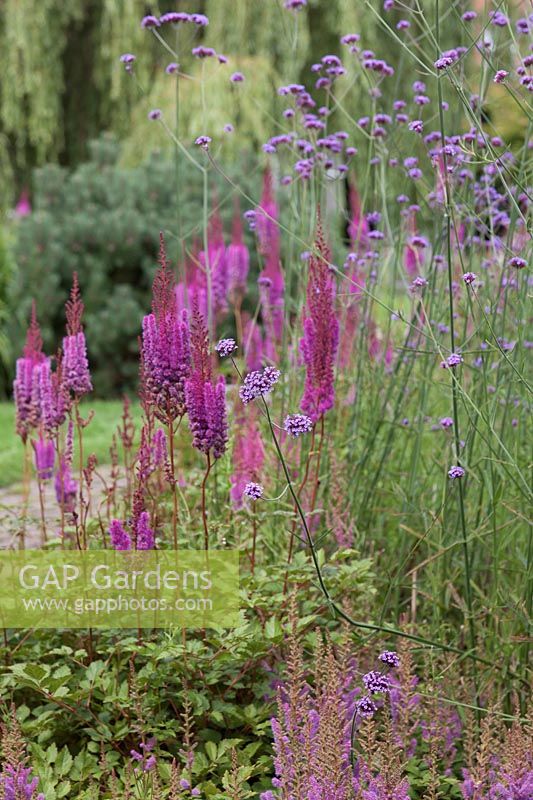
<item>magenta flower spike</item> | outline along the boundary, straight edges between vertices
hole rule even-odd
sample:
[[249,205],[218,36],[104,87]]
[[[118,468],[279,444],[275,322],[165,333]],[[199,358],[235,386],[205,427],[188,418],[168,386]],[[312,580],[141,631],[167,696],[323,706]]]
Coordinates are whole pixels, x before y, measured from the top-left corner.
[[306,376],[304,394],[301,403],[301,410],[315,422],[334,405],[335,394],[334,385],[334,367],[339,340],[339,324],[336,316],[335,303],[336,290],[333,276],[329,268],[330,254],[325,242],[319,221],[316,243],[316,253],[312,253],[309,263],[306,316],[304,320],[304,335],[299,343],[306,368]]
[[189,378],[185,383],[185,395],[190,428],[193,438],[193,446],[207,456],[213,455],[215,459],[220,458],[225,451],[228,438],[225,392],[225,380],[221,375],[217,382],[213,384],[208,333],[203,319],[197,307],[193,312],[193,317],[191,335],[193,359],[193,368]]
[[46,359],[38,368],[38,387],[40,406],[41,421],[45,431],[51,436],[55,433],[65,420],[71,405],[70,397],[66,386],[62,379],[62,357],[60,352],[56,359],[56,370],[52,372],[51,359]]
[[114,519],[110,523],[109,533],[112,546],[115,550],[123,551],[132,549],[132,544],[130,535],[128,534],[120,520]]
[[247,411],[241,406],[237,414],[235,430],[235,440],[232,458],[233,472],[230,478],[231,484],[230,497],[235,508],[241,508],[243,504],[243,495],[246,485],[251,482],[259,482],[265,459],[264,447],[257,422],[257,414],[255,408],[251,405]]
[[85,336],[82,329],[82,318],[84,307],[80,293],[77,273],[74,271],[73,282],[70,297],[65,306],[67,321],[67,336],[63,338],[62,379],[65,387],[74,397],[79,398],[92,391],[92,386],[87,355]]
[[243,334],[244,352],[246,368],[251,371],[259,370],[262,366],[265,348],[261,329],[256,322],[247,315],[243,315]]
[[366,245],[368,241],[369,226],[366,218],[362,213],[360,197],[355,183],[349,182],[349,206],[351,218],[348,231],[352,247],[356,250]]
[[64,457],[60,463],[59,469],[57,470],[54,481],[54,486],[57,502],[60,507],[66,513],[73,513],[75,509],[78,486],[77,481],[73,479],[70,465]]
[[35,466],[38,477],[41,481],[49,480],[53,475],[55,456],[55,451],[53,442],[40,436],[38,440],[32,440],[32,446],[34,450],[35,462]]
[[232,231],[232,240],[226,251],[226,256],[228,279],[228,288],[230,299],[234,303],[244,296],[246,289],[246,283],[248,275],[250,258],[248,249],[245,244],[243,238],[242,220],[238,206],[236,206],[233,220]]
[[30,324],[27,331],[25,344],[22,357],[16,361],[16,375],[13,385],[13,390],[16,412],[16,431],[24,443],[30,431],[36,428],[40,419],[39,378],[39,366],[47,359],[42,350],[42,338],[36,314],[35,301],[32,305]]
[[142,343],[141,348],[143,391],[146,402],[152,407],[158,419],[166,424],[185,414],[185,398],[184,385],[190,371],[191,357],[188,315],[185,309],[179,312],[177,306],[174,278],[167,261],[162,233],[160,239],[160,265],[153,282],[152,312],[143,318],[142,327]]
[[75,509],[76,500],[78,488],[78,483],[73,479],[71,470],[73,457],[73,438],[74,432],[72,419],[70,420],[68,426],[65,444],[65,448],[54,480],[54,486],[57,502],[60,508],[66,513],[73,513]]
[[227,300],[229,287],[228,278],[228,268],[222,221],[215,198],[214,202],[215,208],[209,221],[207,258],[204,250],[199,253],[199,260],[205,269],[208,264],[211,275],[211,284],[212,296],[210,301],[214,319],[227,312]]

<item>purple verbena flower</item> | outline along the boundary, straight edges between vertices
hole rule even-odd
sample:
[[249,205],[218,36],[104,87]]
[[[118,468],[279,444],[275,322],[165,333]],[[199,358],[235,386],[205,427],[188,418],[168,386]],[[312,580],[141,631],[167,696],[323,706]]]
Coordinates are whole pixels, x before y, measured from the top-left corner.
[[373,700],[368,696],[364,696],[359,700],[357,701],[356,706],[357,712],[360,717],[367,718],[372,718],[377,711],[377,707]]
[[440,421],[440,425],[443,429],[447,429],[453,426],[453,419],[450,417],[442,417]]
[[158,18],[152,15],[146,15],[141,21],[141,27],[144,29],[160,27],[160,22]]
[[281,375],[280,371],[273,367],[267,366],[261,371],[253,371],[247,374],[239,390],[239,395],[242,401],[245,405],[257,398],[269,393],[273,387],[278,381]]
[[377,657],[381,662],[391,667],[398,668],[400,664],[400,659],[398,655],[395,651],[384,651]]
[[215,346],[215,350],[221,357],[225,357],[231,354],[237,350],[237,344],[233,338],[226,338],[220,340]]
[[464,477],[465,473],[464,467],[459,466],[452,466],[448,471],[448,475],[450,479],[455,479]]
[[448,368],[452,368],[457,366],[462,363],[464,359],[461,355],[456,353],[452,353],[447,359],[441,362],[440,366],[445,369]]
[[205,135],[201,135],[195,139],[195,144],[205,150],[208,150],[210,144],[212,140],[209,136]]
[[262,485],[254,482],[248,482],[244,488],[243,495],[251,499],[256,500],[262,498],[264,493],[264,489]]
[[471,272],[467,272],[463,274],[463,280],[466,285],[470,285],[473,284],[477,277],[476,273]]
[[374,670],[363,675],[362,680],[367,690],[371,694],[386,693],[390,691],[391,685],[389,680],[386,675],[376,670]]
[[313,427],[313,422],[310,417],[297,413],[289,415],[285,418],[284,427],[285,431],[291,436],[296,438],[303,434],[311,431]]
[[302,10],[307,4],[307,0],[284,0],[284,7],[289,10],[298,11]]

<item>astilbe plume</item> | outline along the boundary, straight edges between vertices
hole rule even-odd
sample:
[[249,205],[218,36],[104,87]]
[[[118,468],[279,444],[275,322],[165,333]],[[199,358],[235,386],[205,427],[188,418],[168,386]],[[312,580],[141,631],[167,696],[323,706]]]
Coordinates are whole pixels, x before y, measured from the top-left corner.
[[75,508],[78,484],[73,478],[71,472],[73,456],[73,422],[69,421],[65,442],[65,448],[56,473],[54,481],[54,488],[58,505],[67,513],[72,513]]
[[306,368],[306,376],[304,393],[301,403],[301,409],[315,422],[334,405],[335,394],[334,383],[334,367],[339,339],[339,325],[335,310],[335,284],[333,276],[329,269],[330,255],[319,224],[317,232],[316,251],[309,259],[309,275],[308,279],[306,315],[304,322],[304,333],[300,342],[300,346]]
[[226,257],[228,281],[228,288],[229,296],[233,304],[238,304],[242,299],[246,291],[246,285],[249,269],[250,258],[248,248],[244,242],[242,220],[238,206],[236,206],[233,219],[232,228],[232,239],[230,244],[226,250]]
[[264,267],[260,275],[259,283],[264,288],[261,295],[262,309],[267,335],[270,339],[272,347],[281,340],[283,328],[284,304],[284,278],[281,266],[280,244],[279,213],[273,190],[271,170],[267,168],[264,175],[262,196],[255,216],[259,247],[260,252],[264,258]]
[[61,351],[56,355],[56,369],[52,371],[51,359],[47,359],[38,366],[38,379],[41,427],[52,438],[64,422],[71,407],[71,399],[63,378],[63,361]]
[[39,480],[44,481],[48,480],[52,477],[53,473],[55,458],[55,451],[53,442],[41,436],[36,440],[32,440],[32,446],[34,450],[36,472]]
[[249,371],[256,371],[262,368],[265,352],[262,330],[257,323],[247,315],[243,315],[243,334],[244,352],[246,367]]
[[230,497],[235,508],[241,508],[243,504],[243,493],[246,486],[249,482],[259,483],[265,459],[264,447],[257,421],[257,412],[254,406],[250,405],[245,409],[243,405],[239,403],[236,413],[235,437],[232,460],[233,466],[233,472],[230,479],[231,483]]
[[29,767],[7,765],[0,775],[0,789],[2,800],[45,800],[45,795],[41,793],[35,794],[40,780],[36,777],[32,777],[32,769]]
[[13,390],[16,412],[16,432],[25,443],[31,430],[36,428],[39,422],[40,416],[39,383],[39,365],[45,361],[46,357],[42,351],[42,339],[36,313],[36,305],[33,301],[30,324],[27,331],[25,344],[22,357],[16,360],[16,375],[13,386]]
[[315,683],[311,688],[304,673],[302,661],[302,653],[293,628],[290,638],[290,650],[287,660],[288,681],[286,687],[278,692],[278,715],[272,722],[275,756],[274,760],[276,776],[273,780],[273,786],[280,792],[270,791],[261,794],[261,800],[274,800],[277,796],[305,800],[352,800],[354,786],[350,764],[350,722],[352,711],[351,700],[344,690],[344,678],[330,646],[321,647],[319,633],[316,658]]
[[190,371],[191,358],[188,316],[186,310],[178,311],[173,274],[167,262],[163,237],[161,233],[160,242],[160,265],[153,282],[152,312],[143,318],[141,347],[143,394],[145,400],[153,409],[159,420],[167,424],[184,415],[186,409],[184,385]]
[[361,250],[368,242],[369,225],[366,218],[362,212],[360,196],[354,182],[348,182],[348,204],[350,215],[348,226],[348,234],[352,248],[357,251]]
[[468,769],[463,770],[463,781],[461,785],[461,792],[464,800],[529,800],[533,795],[533,727],[530,722],[522,726],[516,721],[509,730],[498,724],[493,712],[491,709],[482,721],[479,743],[469,742],[467,748],[475,752],[467,752],[470,762]]
[[197,242],[193,242],[192,249],[190,255],[185,258],[184,269],[184,279],[176,285],[175,293],[176,297],[177,307],[190,309],[197,306],[203,316],[207,321],[209,312],[208,301],[207,280],[205,270],[201,265],[199,246]]
[[337,360],[340,367],[345,370],[350,364],[356,352],[356,335],[359,328],[361,319],[360,304],[366,284],[366,276],[363,268],[356,254],[352,252],[348,256],[345,265],[346,273],[348,280],[347,289],[340,299],[341,306],[339,314],[340,324],[340,337]]
[[14,707],[7,723],[0,723],[0,739],[2,754],[2,760],[0,776],[0,797],[4,800],[44,800],[45,795],[41,793],[35,794],[40,780],[36,777],[32,777],[32,769],[27,765],[28,759],[24,742]]
[[214,320],[227,312],[228,280],[228,268],[222,221],[215,197],[215,208],[210,217],[207,235],[207,258],[204,250],[199,253],[199,260],[205,270],[209,269],[211,276],[211,289],[212,297],[207,299],[210,302]]
[[142,550],[150,550],[155,548],[155,533],[150,524],[150,518],[149,514],[146,510],[142,510],[137,515],[134,513],[133,519],[126,525],[121,521],[117,519],[112,520],[109,527],[109,533],[112,547],[117,551]]
[[221,375],[214,384],[212,376],[211,359],[209,348],[209,337],[204,321],[198,309],[194,308],[193,312],[191,330],[192,355],[193,367],[189,378],[185,383],[185,395],[190,428],[193,436],[193,446],[207,456],[213,455],[216,460],[225,452],[228,435],[225,394],[225,380]]
[[327,525],[331,529],[339,548],[348,548],[353,546],[354,540],[354,532],[348,503],[346,501],[349,489],[346,478],[341,462],[334,451],[330,453],[331,475],[330,492],[327,507]]
[[63,338],[62,380],[67,391],[71,393],[74,397],[79,398],[93,390],[92,386],[87,355],[85,336],[82,327],[82,319],[84,308],[80,293],[77,273],[74,271],[71,293],[65,307],[67,322],[67,336]]

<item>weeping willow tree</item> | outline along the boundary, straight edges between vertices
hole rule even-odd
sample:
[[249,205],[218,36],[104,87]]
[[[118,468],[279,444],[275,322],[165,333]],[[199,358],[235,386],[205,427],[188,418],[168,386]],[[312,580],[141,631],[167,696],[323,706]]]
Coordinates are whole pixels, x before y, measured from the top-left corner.
[[[184,49],[179,61],[191,78],[180,85],[183,137],[191,136],[205,124],[214,131],[228,123],[236,127],[235,141],[247,141],[253,146],[271,133],[270,115],[275,109],[275,86],[279,80],[298,81],[315,54],[335,47],[340,33],[356,14],[348,0],[330,0],[326,3],[311,0],[308,11],[297,15],[286,11],[281,0],[199,0],[149,4],[135,0],[0,0],[0,205],[4,208],[12,204],[20,186],[29,182],[32,168],[50,161],[73,165],[86,157],[87,142],[103,130],[111,130],[123,138],[133,129],[132,144],[127,144],[128,160],[145,156],[139,143],[145,141],[144,116],[150,104],[171,108],[175,90],[164,79],[164,65],[170,60],[152,35],[139,26],[144,13],[159,13],[172,8],[207,13],[211,23],[203,35],[206,43],[231,57],[231,67],[210,74],[203,100],[198,89],[200,67]],[[230,69],[245,69],[253,80],[237,94],[228,79]],[[124,71],[117,58],[124,52],[133,52],[137,57],[135,82]]]
[[[29,183],[32,168],[52,160],[70,166],[87,158],[87,143],[103,131],[113,131],[124,144],[125,164],[136,163],[146,157],[147,142],[170,149],[173,145],[152,127],[148,135],[146,115],[149,108],[158,107],[175,120],[176,103],[179,96],[179,135],[187,142],[200,133],[219,134],[227,123],[236,129],[225,141],[224,148],[255,147],[276,131],[280,118],[275,86],[292,81],[310,83],[309,65],[326,53],[340,53],[339,38],[344,33],[358,31],[364,42],[393,63],[403,58],[400,46],[383,33],[379,20],[380,0],[309,0],[305,9],[297,14],[285,9],[283,0],[171,0],[151,3],[133,0],[0,0],[0,208],[12,204],[20,187]],[[210,26],[192,34],[192,26],[183,26],[179,32],[163,31],[173,49],[179,47],[179,64],[188,77],[168,80],[163,68],[172,59],[150,31],[142,30],[139,22],[145,13],[157,14],[170,10],[203,12],[209,16]],[[191,57],[191,47],[201,41],[230,57],[230,64],[223,68],[199,63]],[[359,117],[361,98],[350,79],[338,123],[343,124],[345,116]],[[126,73],[118,58],[124,51],[136,54],[135,79]],[[237,88],[228,80],[232,70],[245,71],[248,80]],[[446,29],[446,38],[458,42],[452,14]],[[431,0],[417,0],[431,14]]]

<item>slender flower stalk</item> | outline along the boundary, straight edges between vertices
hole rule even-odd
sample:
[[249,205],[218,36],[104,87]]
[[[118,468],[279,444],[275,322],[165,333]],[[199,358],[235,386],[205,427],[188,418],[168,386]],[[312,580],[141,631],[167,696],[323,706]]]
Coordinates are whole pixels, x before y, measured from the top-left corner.
[[[453,273],[451,189],[448,170],[448,156],[446,144],[441,78],[439,74],[437,81],[439,104],[439,114],[444,180],[445,226],[446,244],[446,254],[448,281],[450,342],[452,354],[456,345],[454,320],[455,319],[453,282],[454,278]],[[477,641],[471,583],[470,556],[468,545],[464,499],[464,485],[462,480],[457,480],[458,488],[460,520],[462,536],[462,546],[464,562],[464,569],[467,618],[471,650],[475,653]],[[461,450],[460,425],[458,406],[458,397],[460,389],[456,375],[453,369],[449,369],[451,380],[454,438],[456,455],[458,459]],[[440,36],[440,13],[439,0],[435,0],[436,40],[438,47]],[[476,663],[472,660],[472,667],[477,703],[479,707],[479,693]],[[456,466],[462,468],[460,464]]]

